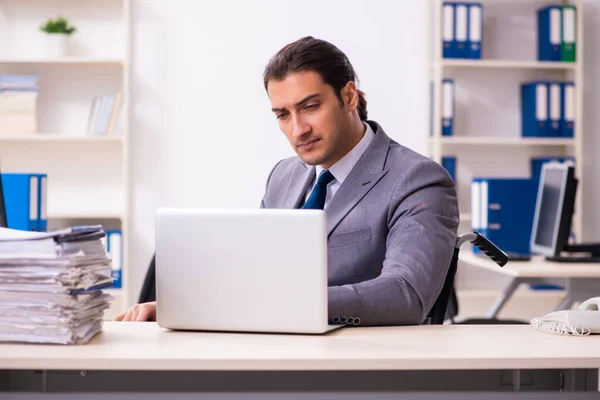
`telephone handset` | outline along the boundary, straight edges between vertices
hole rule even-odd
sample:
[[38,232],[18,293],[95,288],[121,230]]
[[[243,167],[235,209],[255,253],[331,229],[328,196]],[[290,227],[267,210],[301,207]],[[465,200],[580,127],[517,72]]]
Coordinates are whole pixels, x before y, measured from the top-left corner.
[[591,333],[600,333],[600,297],[596,297],[585,301],[579,306],[577,310],[563,310],[550,313],[540,318],[535,318],[531,321],[531,325],[538,330],[545,332],[562,335],[585,336]]

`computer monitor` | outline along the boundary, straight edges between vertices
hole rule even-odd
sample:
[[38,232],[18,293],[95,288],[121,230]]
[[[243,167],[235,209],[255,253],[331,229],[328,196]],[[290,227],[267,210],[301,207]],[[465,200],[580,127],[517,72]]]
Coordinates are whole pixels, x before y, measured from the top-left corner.
[[2,178],[1,169],[0,172],[0,227],[8,227],[6,209],[5,205],[3,188],[2,183]]
[[575,201],[577,185],[573,166],[565,163],[545,163],[542,167],[536,203],[531,240],[531,249],[533,253],[541,254],[550,258],[559,256],[568,244]]

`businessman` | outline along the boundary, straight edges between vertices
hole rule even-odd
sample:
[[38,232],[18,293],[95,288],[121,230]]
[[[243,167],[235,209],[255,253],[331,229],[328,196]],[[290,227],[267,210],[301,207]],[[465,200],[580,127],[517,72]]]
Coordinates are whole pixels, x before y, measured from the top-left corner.
[[[346,55],[332,44],[308,36],[283,47],[270,61],[264,70],[264,85],[280,128],[298,156],[280,161],[270,172],[261,208],[319,208],[325,210],[328,222],[328,280],[329,318],[344,317],[360,318],[361,325],[405,325],[422,323],[439,295],[453,254],[459,220],[455,188],[450,176],[440,165],[392,140],[378,123],[367,118],[367,104],[363,92],[357,89],[355,72]],[[145,303],[137,305],[117,316],[116,320],[155,320],[156,303]]]

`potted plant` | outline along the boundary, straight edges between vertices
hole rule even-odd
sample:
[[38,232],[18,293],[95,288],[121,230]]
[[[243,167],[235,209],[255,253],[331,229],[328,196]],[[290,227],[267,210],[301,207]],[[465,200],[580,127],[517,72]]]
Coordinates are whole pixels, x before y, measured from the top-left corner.
[[47,47],[48,55],[52,57],[61,57],[67,54],[68,39],[76,30],[75,26],[69,26],[69,21],[62,17],[58,17],[56,20],[50,19],[44,24],[39,29],[47,34]]

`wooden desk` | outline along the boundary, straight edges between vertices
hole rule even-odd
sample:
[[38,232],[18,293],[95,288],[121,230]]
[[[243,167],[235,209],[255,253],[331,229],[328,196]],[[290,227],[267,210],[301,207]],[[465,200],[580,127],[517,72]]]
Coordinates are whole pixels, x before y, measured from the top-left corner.
[[507,263],[504,267],[500,267],[487,257],[476,255],[468,250],[460,253],[460,261],[472,266],[507,276],[512,278],[510,283],[498,297],[488,312],[487,318],[495,318],[521,283],[539,284],[547,283],[550,279],[554,281],[558,279],[565,281],[566,294],[564,299],[554,310],[568,309],[576,302],[581,302],[589,298],[600,296],[600,263],[571,263],[546,261],[542,256],[535,256],[529,261],[516,261]]
[[528,326],[491,326],[461,325],[361,328],[347,328],[318,336],[266,334],[175,332],[162,329],[154,323],[121,323],[107,322],[103,331],[87,345],[73,346],[0,344],[0,389],[7,391],[67,392],[72,391],[165,391],[234,392],[241,393],[274,392],[290,393],[341,392],[459,391],[472,390],[597,390],[600,364],[600,335],[584,337],[565,337],[539,332]]

